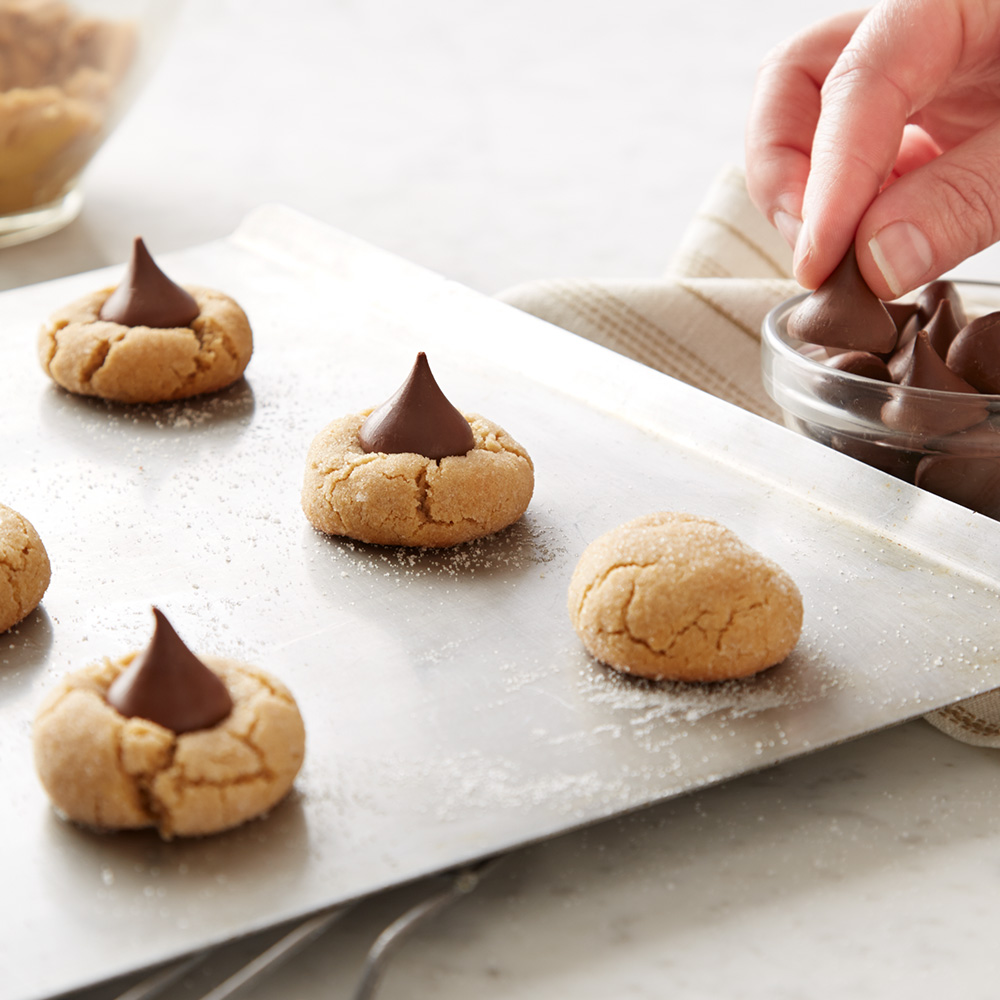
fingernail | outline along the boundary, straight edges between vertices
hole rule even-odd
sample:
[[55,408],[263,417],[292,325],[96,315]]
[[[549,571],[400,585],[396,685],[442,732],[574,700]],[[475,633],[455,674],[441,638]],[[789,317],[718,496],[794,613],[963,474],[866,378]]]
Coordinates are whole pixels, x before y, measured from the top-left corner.
[[808,223],[804,219],[800,226],[794,246],[793,263],[793,271],[797,273],[802,263],[810,254],[812,250]]
[[779,211],[773,215],[773,223],[781,235],[791,247],[795,247],[798,236],[802,226],[802,220],[787,212]]
[[915,287],[930,270],[934,259],[931,245],[920,229],[911,222],[898,221],[889,224],[875,234],[869,241],[868,245],[875,263],[895,297]]

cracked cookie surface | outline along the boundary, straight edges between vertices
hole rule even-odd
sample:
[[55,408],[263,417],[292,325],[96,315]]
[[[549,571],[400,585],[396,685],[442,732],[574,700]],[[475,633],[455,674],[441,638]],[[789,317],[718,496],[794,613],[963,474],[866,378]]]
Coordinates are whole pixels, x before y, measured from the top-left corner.
[[5,632],[23,619],[35,609],[41,600],[50,582],[50,562],[45,548],[36,530],[26,518],[10,508],[0,504],[0,633]]
[[218,291],[197,286],[185,286],[201,310],[189,327],[167,328],[131,327],[99,319],[100,310],[114,288],[109,288],[84,296],[54,313],[40,330],[38,347],[41,366],[57,384],[72,392],[124,403],[153,403],[182,399],[222,389],[240,378],[249,362],[253,348],[251,328],[244,311],[232,298]]
[[303,722],[294,698],[285,686],[262,670],[228,659],[200,657],[224,682],[233,700],[232,713],[214,727],[177,734],[153,721],[120,715],[105,699],[108,688],[133,659],[134,653],[116,660],[106,659],[67,676],[42,702],[33,725],[34,762],[42,783],[57,810],[74,822],[101,830],[156,828],[162,837],[205,835],[232,828],[269,810],[288,793],[304,759],[305,736]]
[[657,680],[717,681],[750,675],[785,660],[799,639],[803,615],[801,594],[785,570],[741,541],[733,532],[706,517],[663,511],[629,521],[595,540],[584,550],[570,582],[568,604],[571,621],[588,651],[601,661],[621,671]]
[[412,453],[365,453],[358,439],[359,429],[371,410],[334,420],[317,435],[308,452],[301,504],[308,519],[318,530],[374,544],[422,547],[448,547],[497,532],[520,518],[530,502],[534,484],[533,465],[524,448],[497,425],[476,414],[466,413],[476,443],[468,453],[436,460]]

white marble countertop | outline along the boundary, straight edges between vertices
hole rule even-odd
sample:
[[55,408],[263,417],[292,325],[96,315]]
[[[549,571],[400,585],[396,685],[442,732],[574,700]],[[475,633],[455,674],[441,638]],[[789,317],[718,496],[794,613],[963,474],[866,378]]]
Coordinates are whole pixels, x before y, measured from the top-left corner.
[[[777,0],[683,5],[672,0],[634,0],[588,5],[565,0],[431,0],[417,5],[398,0],[190,0],[171,49],[156,78],[86,175],[84,212],[67,230],[32,244],[0,251],[0,289],[121,262],[137,232],[156,254],[222,237],[261,202],[282,202],[488,294],[536,276],[656,276],[719,167],[742,159],[742,132],[756,65],[768,48],[788,32],[843,7],[833,0]],[[919,720],[649,810],[528,848],[508,857],[476,892],[421,928],[394,956],[379,998],[550,1000],[555,997],[770,998],[996,996],[994,928],[1000,923],[1000,756],[957,743]],[[366,950],[379,930],[434,887],[426,882],[367,899],[322,939],[246,994],[256,1000],[350,996]],[[222,973],[275,935],[236,944],[170,995],[199,997]],[[966,265],[966,276],[993,278],[992,252]],[[103,1000],[117,991],[105,986],[85,992],[86,1000]]]

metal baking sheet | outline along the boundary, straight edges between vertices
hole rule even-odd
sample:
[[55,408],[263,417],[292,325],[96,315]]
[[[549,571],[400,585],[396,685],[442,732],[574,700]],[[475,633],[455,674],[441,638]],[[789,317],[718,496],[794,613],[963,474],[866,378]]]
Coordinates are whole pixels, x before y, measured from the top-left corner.
[[[214,397],[156,407],[128,408],[70,396],[49,383],[35,360],[35,331],[47,313],[77,295],[117,280],[118,268],[0,294],[1,500],[34,522],[53,560],[53,580],[39,612],[0,639],[0,861],[3,890],[0,998],[27,1000],[74,989],[311,911],[648,804],[871,731],[1000,684],[998,588],[993,569],[1000,525],[929,495],[659,374],[278,206],[261,208],[230,238],[161,259],[172,278],[226,289],[244,304],[255,328],[256,350],[245,381]],[[301,702],[308,733],[307,761],[292,796],[266,818],[215,838],[165,843],[149,832],[97,836],[55,816],[33,774],[29,726],[38,700],[63,672],[146,644],[153,602],[163,607],[193,649],[246,659],[283,677]],[[706,687],[642,683],[615,675],[586,656],[569,624],[564,601],[569,577],[584,544],[624,520],[663,508],[712,515],[788,569],[803,591],[806,613],[801,643],[786,663],[751,680]],[[405,376],[417,350],[424,350],[452,402],[495,419],[527,447],[536,464],[537,490],[526,517],[497,536],[441,553],[379,548],[317,535],[300,514],[299,493],[307,444],[326,421],[384,400]]]

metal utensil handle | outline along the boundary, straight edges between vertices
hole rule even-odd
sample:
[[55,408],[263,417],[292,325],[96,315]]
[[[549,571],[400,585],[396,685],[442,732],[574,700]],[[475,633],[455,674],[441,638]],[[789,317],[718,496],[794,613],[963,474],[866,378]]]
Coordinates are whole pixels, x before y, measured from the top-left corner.
[[351,1000],[372,1000],[379,982],[393,953],[398,949],[406,935],[422,923],[430,919],[451,904],[474,890],[498,859],[491,858],[456,872],[449,886],[442,892],[416,905],[387,926],[378,937],[368,952],[359,984]]

